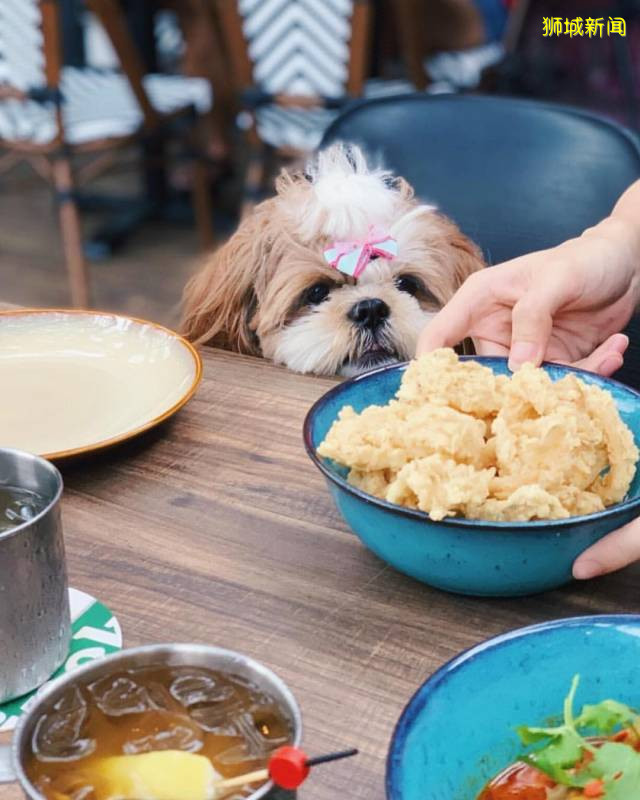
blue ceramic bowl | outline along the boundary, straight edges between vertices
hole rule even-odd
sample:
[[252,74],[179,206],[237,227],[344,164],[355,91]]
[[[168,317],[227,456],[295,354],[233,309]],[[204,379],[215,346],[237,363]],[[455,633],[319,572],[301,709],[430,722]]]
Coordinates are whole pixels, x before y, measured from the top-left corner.
[[[304,439],[308,454],[326,478],[335,503],[350,527],[373,552],[399,570],[419,580],[444,590],[471,595],[512,596],[535,593],[555,588],[570,581],[572,563],[581,552],[608,533],[635,518],[640,512],[640,473],[636,476],[625,501],[597,513],[560,520],[512,523],[449,518],[435,523],[423,512],[398,506],[372,496],[348,484],[346,478],[347,470],[329,460],[318,457],[316,450],[345,404],[359,411],[373,404],[386,404],[398,390],[406,364],[398,364],[372,371],[336,386],[317,401],[308,414],[304,424]],[[640,436],[640,394],[614,381],[585,372],[557,365],[544,365],[554,381],[573,371],[584,380],[608,390],[614,397],[622,418],[635,434],[637,444]],[[501,358],[472,357],[498,374],[510,374],[505,360]]]
[[637,709],[640,705],[640,616],[620,615],[584,617],[554,621],[514,631],[487,641],[450,661],[423,684],[405,708],[393,735],[387,762],[386,787],[388,800],[474,800],[489,780],[516,760],[523,749],[513,728],[519,725],[541,725],[561,716],[563,702],[575,674],[581,675],[575,707],[614,698]]

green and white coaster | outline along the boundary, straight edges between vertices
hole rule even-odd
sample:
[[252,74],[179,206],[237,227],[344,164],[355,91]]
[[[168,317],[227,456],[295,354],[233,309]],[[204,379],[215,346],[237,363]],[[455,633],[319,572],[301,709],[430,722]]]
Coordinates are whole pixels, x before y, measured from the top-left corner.
[[0,706],[0,732],[11,730],[16,726],[19,717],[28,707],[38,693],[54,679],[88,662],[101,659],[107,655],[122,649],[122,634],[118,621],[109,609],[87,593],[70,588],[69,595],[71,618],[71,642],[68,656],[65,662],[44,685],[28,694],[10,701]]

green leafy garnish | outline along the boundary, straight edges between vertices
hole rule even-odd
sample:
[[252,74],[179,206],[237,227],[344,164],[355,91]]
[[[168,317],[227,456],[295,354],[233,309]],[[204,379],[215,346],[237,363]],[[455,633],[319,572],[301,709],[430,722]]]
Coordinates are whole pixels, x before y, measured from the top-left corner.
[[569,693],[564,703],[563,723],[554,727],[519,727],[517,731],[524,746],[536,746],[519,759],[543,772],[557,783],[568,787],[583,788],[596,781],[602,781],[601,800],[628,800],[640,796],[640,754],[629,743],[609,741],[597,745],[587,737],[610,736],[621,729],[631,729],[640,735],[640,717],[628,706],[613,700],[606,700],[596,705],[585,705],[578,716],[574,716],[573,708],[580,677],[575,676]]
[[634,725],[639,717],[627,706],[614,700],[606,700],[596,705],[585,705],[580,715],[575,721],[577,727],[594,728],[600,733],[609,735],[617,728]]

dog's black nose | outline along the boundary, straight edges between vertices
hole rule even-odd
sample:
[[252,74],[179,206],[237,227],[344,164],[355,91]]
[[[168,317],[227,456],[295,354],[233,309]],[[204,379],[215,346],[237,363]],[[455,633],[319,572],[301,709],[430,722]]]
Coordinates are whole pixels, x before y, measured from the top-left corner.
[[379,298],[367,298],[356,303],[350,310],[347,315],[353,322],[362,327],[374,330],[382,324],[389,316],[390,310],[387,304]]

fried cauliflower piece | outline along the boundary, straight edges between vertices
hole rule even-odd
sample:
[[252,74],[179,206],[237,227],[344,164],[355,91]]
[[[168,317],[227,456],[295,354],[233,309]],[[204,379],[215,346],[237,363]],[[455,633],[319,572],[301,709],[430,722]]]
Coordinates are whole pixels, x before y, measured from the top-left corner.
[[471,465],[458,463],[452,459],[436,454],[409,462],[401,469],[395,479],[389,486],[386,493],[386,499],[391,502],[417,508],[428,513],[432,519],[437,520],[457,514],[465,515],[468,506],[473,505],[477,506],[484,502],[488,495],[490,482],[495,474],[495,469],[476,469]]
[[501,405],[502,389],[507,385],[488,368],[474,361],[461,362],[454,351],[450,349],[441,349],[410,363],[404,375],[397,397],[400,402],[405,404],[420,405],[428,403],[446,406],[479,417],[485,418],[497,412]]
[[607,473],[598,477],[591,488],[601,499],[605,506],[619,502],[624,498],[635,475],[639,453],[630,430],[621,419],[614,401],[610,394],[598,387],[592,386],[586,398],[586,406],[593,419],[599,423],[604,432],[609,468]]
[[385,499],[388,487],[391,482],[395,477],[395,473],[390,470],[363,471],[355,469],[351,469],[348,476],[348,482],[355,487],[374,496]]
[[[585,399],[593,388],[579,383],[574,376],[569,376],[556,383],[552,382],[546,372],[526,364],[512,379],[505,391],[503,405],[492,425],[496,450],[496,466],[506,485],[519,486],[533,483],[550,491],[565,484],[586,490],[609,464],[604,430],[587,411]],[[496,496],[505,496],[504,490]]]
[[426,404],[416,407],[393,403],[388,407],[370,406],[359,415],[350,407],[344,408],[325,439],[318,448],[319,455],[330,458],[359,471],[398,470],[411,460],[438,453],[453,458],[459,462],[482,466],[486,458],[485,425],[483,421],[443,405]]
[[557,497],[536,484],[519,486],[507,499],[501,500],[492,497],[488,498],[481,504],[473,504],[468,507],[468,517],[496,521],[526,521],[536,519],[545,519],[568,518],[570,514]]

